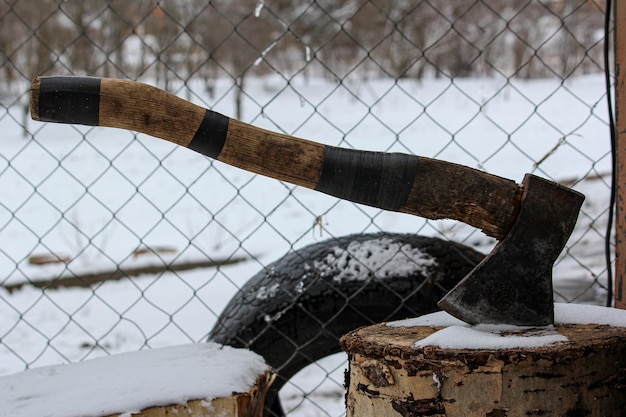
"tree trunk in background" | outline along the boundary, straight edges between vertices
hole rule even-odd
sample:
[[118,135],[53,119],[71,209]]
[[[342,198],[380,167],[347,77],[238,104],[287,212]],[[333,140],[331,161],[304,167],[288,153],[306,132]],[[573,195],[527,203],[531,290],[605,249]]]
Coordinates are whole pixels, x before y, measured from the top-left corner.
[[341,341],[343,349],[349,353],[349,373],[347,377],[347,417],[376,417],[381,416],[484,417],[571,416],[624,417],[626,408],[626,329],[596,325],[573,325],[556,327],[557,331],[568,338],[569,342],[540,347],[490,350],[446,349],[435,347],[416,348],[414,343],[442,328],[426,327],[391,327],[380,324],[362,328],[343,337]]
[[243,108],[244,90],[246,78],[246,71],[242,71],[236,79],[235,98],[235,119],[242,120],[243,118]]

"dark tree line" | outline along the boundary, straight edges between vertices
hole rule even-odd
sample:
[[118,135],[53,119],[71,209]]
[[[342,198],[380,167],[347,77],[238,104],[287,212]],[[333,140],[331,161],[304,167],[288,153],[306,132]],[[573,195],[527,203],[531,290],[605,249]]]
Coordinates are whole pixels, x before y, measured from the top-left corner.
[[137,79],[149,77],[166,88],[172,80],[204,79],[210,89],[212,81],[221,76],[231,77],[242,92],[248,75],[274,72],[288,78],[296,74],[343,79],[348,76],[367,77],[420,78],[428,76],[462,76],[503,74],[523,78],[556,76],[564,78],[572,74],[600,71],[602,67],[604,0],[431,0],[427,1],[405,0],[124,0],[16,0],[0,3],[0,81],[6,94],[18,80],[30,80],[35,74],[68,73],[121,77]]

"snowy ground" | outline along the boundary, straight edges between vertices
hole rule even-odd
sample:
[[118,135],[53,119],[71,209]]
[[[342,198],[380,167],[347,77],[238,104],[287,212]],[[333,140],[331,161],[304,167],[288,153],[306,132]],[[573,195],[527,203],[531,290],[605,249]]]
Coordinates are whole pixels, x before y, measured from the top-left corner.
[[[257,271],[289,250],[331,236],[386,230],[444,236],[488,251],[493,242],[469,227],[452,222],[426,222],[415,217],[357,206],[269,179],[254,176],[161,141],[118,130],[29,123],[32,139],[22,138],[21,109],[16,106],[0,113],[0,284],[4,285],[145,264],[248,256],[251,260],[233,265],[108,282],[91,287],[41,291],[28,285],[12,293],[0,288],[0,376],[32,367],[77,361],[109,354],[204,340],[218,314],[238,288]],[[602,304],[604,295],[595,281],[604,282],[603,238],[609,197],[610,163],[603,76],[596,75],[566,80],[507,81],[502,79],[473,79],[410,81],[378,80],[340,85],[317,79],[294,79],[288,87],[282,79],[272,77],[249,80],[243,120],[267,128],[329,144],[363,149],[405,152],[461,163],[519,181],[527,171],[566,183],[588,195],[566,255],[554,269],[558,300]],[[297,381],[283,390],[285,400],[298,416],[339,415],[343,412],[343,357],[332,357],[307,369]],[[206,97],[200,84],[192,84],[192,100],[228,115],[232,114],[232,86],[219,83],[215,98]],[[51,253],[72,258],[68,264],[40,266],[29,265],[28,256]],[[135,258],[134,251],[142,246],[174,248],[174,253]],[[302,392],[313,391],[312,396],[303,399]],[[187,98],[186,89],[176,93]],[[325,378],[330,372],[336,382]]]

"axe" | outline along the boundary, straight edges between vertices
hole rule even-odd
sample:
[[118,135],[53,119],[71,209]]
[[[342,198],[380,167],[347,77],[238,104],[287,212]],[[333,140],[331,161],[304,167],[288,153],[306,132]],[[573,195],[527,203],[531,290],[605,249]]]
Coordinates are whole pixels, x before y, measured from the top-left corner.
[[330,146],[262,129],[196,105],[155,87],[132,81],[94,77],[52,76],[34,78],[30,93],[32,118],[39,121],[113,127],[136,131],[166,140],[242,169],[319,191],[343,199],[387,210],[406,213],[431,219],[454,219],[480,229],[487,235],[499,240],[493,250],[438,303],[442,309],[470,324],[491,323],[536,326],[554,324],[552,268],[574,227],[584,196],[578,192],[530,174],[525,175],[521,186],[510,180],[454,163],[406,154],[363,151]]

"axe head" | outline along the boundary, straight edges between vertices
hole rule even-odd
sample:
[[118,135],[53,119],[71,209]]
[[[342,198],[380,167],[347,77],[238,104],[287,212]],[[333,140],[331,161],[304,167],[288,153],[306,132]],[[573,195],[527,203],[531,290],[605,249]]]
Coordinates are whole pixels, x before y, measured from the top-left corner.
[[552,274],[553,265],[564,247],[575,226],[580,208],[585,198],[582,194],[553,182],[528,174],[524,178],[519,214],[508,233],[480,263],[439,302],[439,307],[456,317],[470,324],[488,323],[527,326],[544,326],[554,323],[554,312]]

